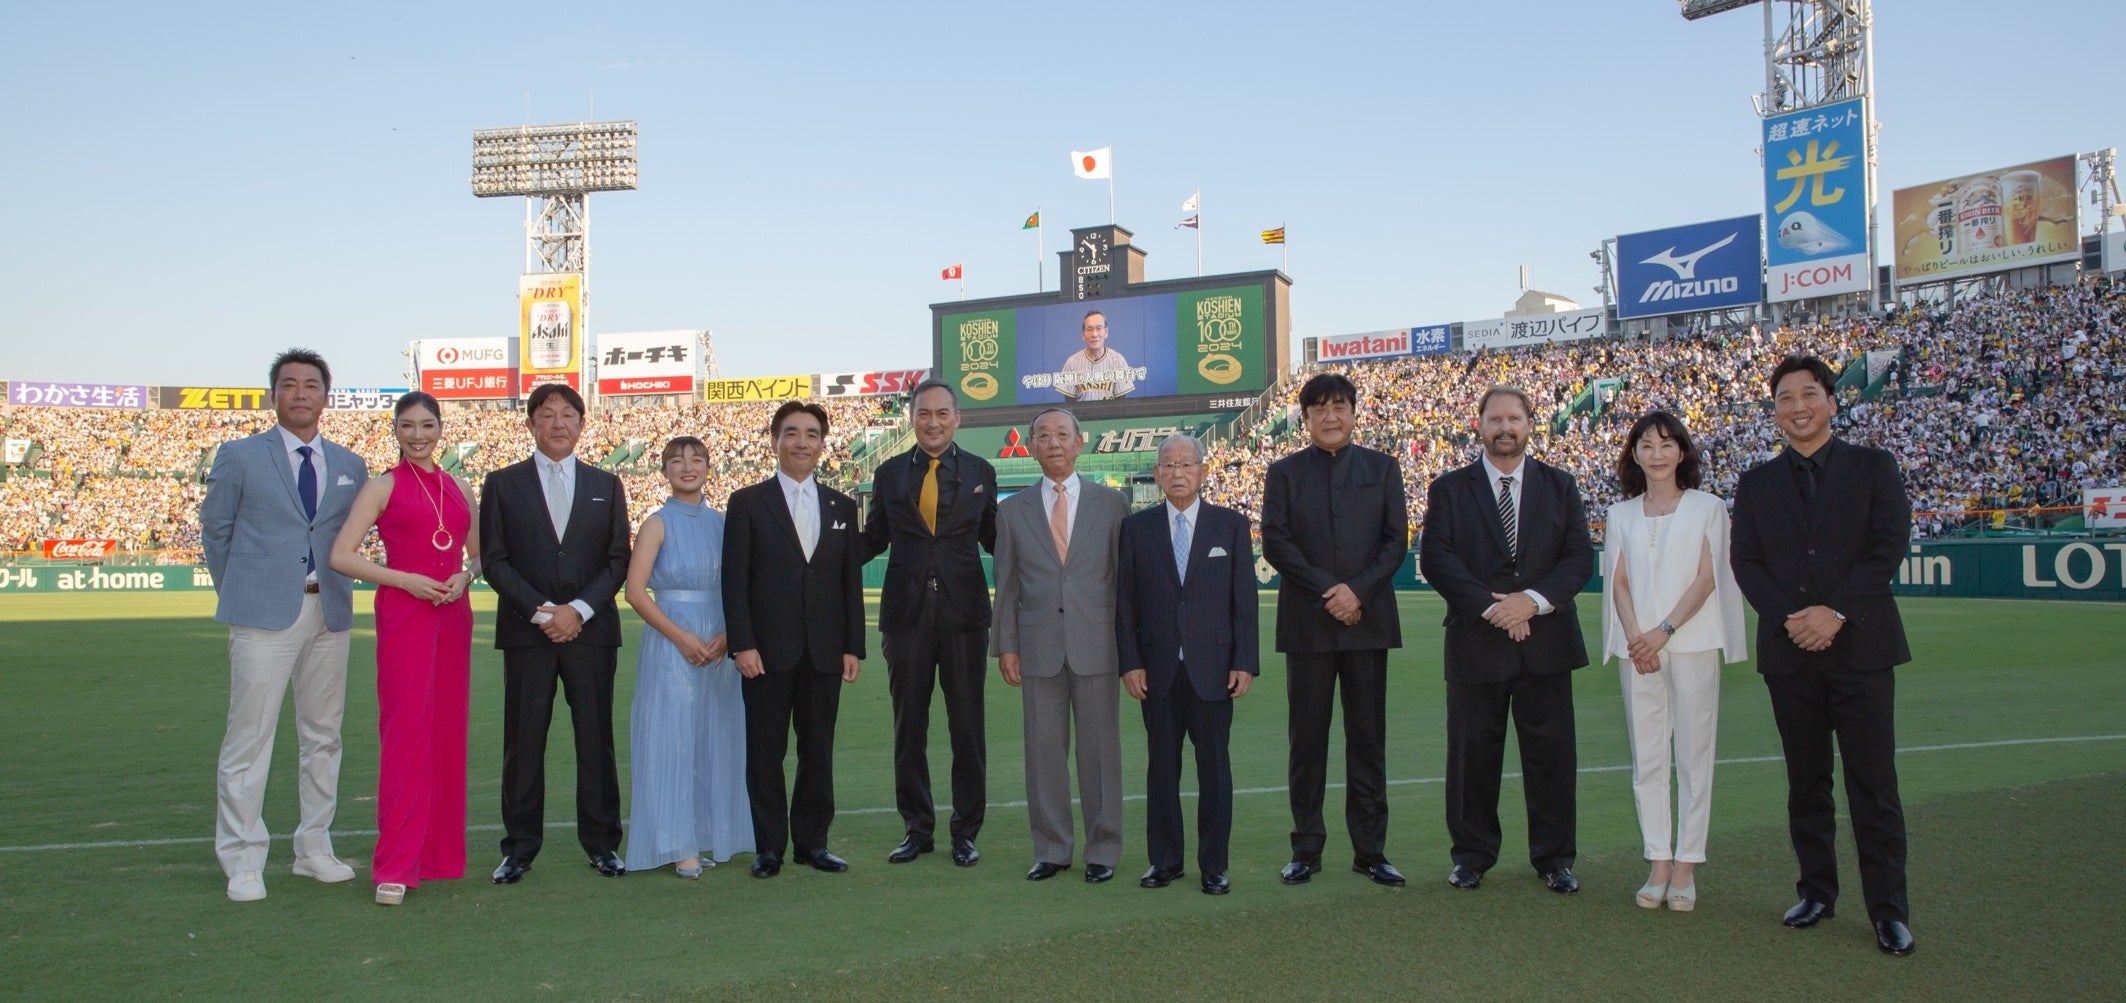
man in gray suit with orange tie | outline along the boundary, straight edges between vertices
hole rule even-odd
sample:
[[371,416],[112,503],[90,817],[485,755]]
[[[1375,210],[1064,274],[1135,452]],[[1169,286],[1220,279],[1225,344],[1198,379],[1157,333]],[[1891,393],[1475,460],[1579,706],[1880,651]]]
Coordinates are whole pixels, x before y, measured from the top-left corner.
[[294,832],[294,873],[330,883],[352,880],[354,870],[334,856],[329,831],[336,809],[351,611],[351,582],[330,568],[326,557],[368,472],[362,457],[321,437],[319,425],[330,391],[329,366],[310,350],[291,349],[273,360],[268,379],[278,423],[266,431],[225,444],[216,452],[199,515],[204,553],[217,593],[216,621],[229,625],[231,688],[226,730],[218,761],[215,847],[232,901],[254,901],[267,897],[262,875],[270,839],[261,814],[282,698],[293,686],[300,768],[300,820]]
[[1118,538],[1128,505],[1119,491],[1084,481],[1075,471],[1083,440],[1075,416],[1058,407],[1039,414],[1031,426],[1032,451],[1044,474],[1038,485],[1013,495],[998,506],[992,648],[1005,683],[1022,689],[1029,814],[1036,861],[1026,878],[1043,881],[1067,869],[1073,859],[1074,827],[1065,762],[1075,726],[1077,774],[1085,820],[1085,880],[1096,885],[1110,879],[1120,858],[1122,811],[1118,660],[1115,639]]

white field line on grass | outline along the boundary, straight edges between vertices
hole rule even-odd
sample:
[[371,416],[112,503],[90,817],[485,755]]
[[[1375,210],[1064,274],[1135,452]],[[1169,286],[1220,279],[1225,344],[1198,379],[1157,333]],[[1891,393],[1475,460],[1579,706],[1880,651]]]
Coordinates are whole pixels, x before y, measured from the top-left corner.
[[[211,836],[144,839],[12,846],[0,846],[0,853],[44,852],[202,844],[214,842]],[[2104,742],[2126,740],[2126,734],[2016,739],[1906,747],[1898,750],[1899,755],[2007,747],[2069,743]],[[1716,759],[1716,765],[1724,766],[1783,762],[1783,755]],[[836,815],[874,815],[898,813],[895,807],[868,807],[837,810]],[[1283,793],[1290,789],[1283,785],[1235,789],[1235,796]],[[1631,765],[1580,767],[1579,775],[1630,771]],[[1389,786],[1444,783],[1444,777],[1387,780]],[[988,802],[990,809],[1014,809],[1027,807],[1027,801]],[[376,836],[377,830],[335,830],[334,836]],[[499,824],[468,825],[468,832],[497,832],[504,828]],[[547,828],[565,829],[574,827],[574,820],[545,822]],[[293,836],[286,834],[269,837],[276,842],[286,842]],[[1126,795],[1124,800],[1143,801],[1145,794]],[[1502,774],[1505,779],[1521,778],[1520,771]],[[1329,782],[1327,789],[1342,789],[1345,784]],[[1182,797],[1195,797],[1195,791],[1182,791]]]

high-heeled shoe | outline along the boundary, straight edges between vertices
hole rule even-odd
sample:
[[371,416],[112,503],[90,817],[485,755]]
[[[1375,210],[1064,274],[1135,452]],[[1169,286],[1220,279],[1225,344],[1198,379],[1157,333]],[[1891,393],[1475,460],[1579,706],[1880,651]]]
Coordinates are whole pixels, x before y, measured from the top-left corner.
[[1667,884],[1658,885],[1646,884],[1635,894],[1635,902],[1639,907],[1647,909],[1659,909],[1669,893]]
[[377,904],[388,906],[396,906],[402,904],[407,891],[406,885],[399,883],[381,883],[376,886],[375,897]]
[[692,859],[696,862],[692,867],[685,866],[684,862],[675,865],[675,872],[681,879],[697,879],[701,877],[703,870],[701,859],[697,857]]
[[1666,903],[1670,911],[1681,912],[1690,912],[1694,910],[1696,898],[1696,886],[1694,882],[1691,886],[1680,888],[1672,886],[1667,890]]

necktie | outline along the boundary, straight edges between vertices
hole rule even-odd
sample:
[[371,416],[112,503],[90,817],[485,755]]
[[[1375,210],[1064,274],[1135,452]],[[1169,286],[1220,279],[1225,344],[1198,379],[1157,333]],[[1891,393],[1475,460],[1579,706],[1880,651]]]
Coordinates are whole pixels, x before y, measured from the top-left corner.
[[1517,517],[1512,494],[1513,476],[1501,477],[1498,498],[1498,508],[1509,558],[1517,559],[1518,553],[1517,528]]
[[1818,483],[1818,466],[1812,457],[1797,457],[1801,473],[1800,488],[1805,505],[1813,509],[1816,499]]
[[[311,462],[313,447],[306,445],[298,447],[296,451],[301,458],[297,480],[297,491],[307,522],[314,522],[318,504],[318,481],[315,468]],[[306,570],[315,572],[314,547],[306,556]]]
[[938,489],[937,473],[942,459],[938,457],[930,457],[928,467],[919,491],[918,507],[926,526],[934,536],[937,529]]
[[546,486],[546,499],[552,524],[557,540],[564,537],[572,505],[572,501],[566,489],[566,485],[561,466],[557,463],[548,467],[549,473]]
[[813,504],[809,487],[800,487],[796,497],[794,516],[805,558],[810,561],[816,549],[818,537],[818,517],[816,508]]
[[1063,484],[1057,483],[1054,487],[1054,502],[1051,509],[1049,523],[1055,547],[1060,561],[1067,561],[1068,539],[1068,496]]
[[1174,520],[1174,528],[1172,539],[1177,576],[1185,582],[1191,540],[1189,523],[1185,514],[1176,513]]

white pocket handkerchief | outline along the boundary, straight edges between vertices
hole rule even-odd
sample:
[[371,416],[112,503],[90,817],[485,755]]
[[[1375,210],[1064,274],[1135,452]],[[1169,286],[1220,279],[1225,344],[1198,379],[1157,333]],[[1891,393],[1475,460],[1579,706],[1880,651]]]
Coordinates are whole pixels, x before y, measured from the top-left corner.
[[594,497],[590,499],[593,502],[605,502],[607,499],[600,497]]
[[847,523],[840,521],[835,521],[830,529],[833,531],[839,531],[844,529]]
[[335,483],[336,486],[349,486],[355,483],[353,479],[343,474],[339,475]]
[[973,493],[978,494],[984,493],[986,485],[976,485],[973,490]]
[[1206,554],[1207,558],[1211,558],[1229,556],[1228,552],[1221,546],[1215,546]]

